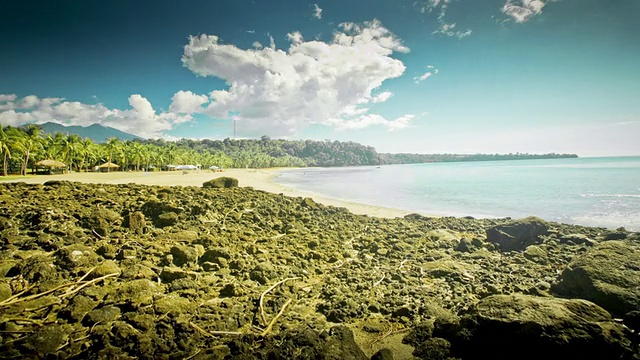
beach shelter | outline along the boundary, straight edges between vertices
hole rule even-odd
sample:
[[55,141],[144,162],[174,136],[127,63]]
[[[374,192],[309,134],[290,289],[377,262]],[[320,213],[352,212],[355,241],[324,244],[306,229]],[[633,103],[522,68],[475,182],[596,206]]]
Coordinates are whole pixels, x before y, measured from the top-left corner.
[[112,163],[110,161],[98,166],[98,169],[101,171],[109,171],[112,169],[119,168],[119,165]]
[[53,169],[64,169],[66,168],[66,164],[56,160],[46,159],[47,160],[42,160],[36,163],[35,164],[36,168],[39,167],[49,168],[48,174],[53,174]]
[[47,159],[48,160],[42,160],[36,163],[35,165],[39,167],[58,168],[66,168],[66,164],[65,164],[61,162],[60,161]]

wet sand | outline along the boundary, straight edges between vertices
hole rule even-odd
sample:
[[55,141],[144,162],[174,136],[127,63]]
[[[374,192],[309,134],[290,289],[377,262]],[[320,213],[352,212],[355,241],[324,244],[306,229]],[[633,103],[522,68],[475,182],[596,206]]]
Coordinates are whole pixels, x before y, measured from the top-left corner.
[[[365,215],[384,218],[390,218],[401,217],[412,212],[410,211],[352,202],[323,196],[315,193],[302,191],[275,183],[272,179],[283,169],[228,169],[223,172],[199,171],[190,171],[185,174],[181,171],[163,172],[117,172],[103,173],[85,172],[54,175],[30,175],[23,177],[11,177],[10,182],[43,183],[50,180],[64,180],[87,183],[124,184],[133,183],[147,185],[174,186],[201,186],[203,182],[210,180],[217,177],[226,176],[238,179],[240,186],[249,186],[255,189],[295,197],[310,197],[315,201],[322,204],[346,208],[354,214]],[[7,181],[0,178],[0,182]]]

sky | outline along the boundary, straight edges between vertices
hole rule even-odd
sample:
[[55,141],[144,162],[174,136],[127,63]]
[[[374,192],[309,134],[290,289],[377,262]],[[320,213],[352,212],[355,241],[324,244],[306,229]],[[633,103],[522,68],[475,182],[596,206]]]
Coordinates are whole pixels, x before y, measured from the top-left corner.
[[272,138],[353,141],[376,147],[379,152],[447,153],[576,153],[581,156],[640,155],[640,0],[344,0],[340,1],[264,0],[170,1],[88,0],[46,1],[4,0],[0,2],[0,122],[3,126],[50,122],[86,126],[97,123],[147,138],[191,139],[257,138],[266,135]]

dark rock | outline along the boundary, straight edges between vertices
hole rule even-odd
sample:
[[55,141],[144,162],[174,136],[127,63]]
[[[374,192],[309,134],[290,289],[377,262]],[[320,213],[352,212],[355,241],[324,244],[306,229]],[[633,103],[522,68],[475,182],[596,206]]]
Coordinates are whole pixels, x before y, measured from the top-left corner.
[[98,305],[98,302],[86,296],[79,295],[74,297],[70,302],[68,306],[64,309],[63,315],[76,322],[80,321],[91,311]]
[[474,248],[474,246],[472,243],[472,241],[466,238],[462,238],[459,243],[455,249],[456,251],[463,252],[472,252]]
[[384,348],[374,354],[371,358],[371,360],[394,360],[393,352],[390,349]]
[[452,344],[452,355],[466,359],[528,359],[561,358],[618,359],[631,355],[630,342],[627,337],[628,333],[622,325],[615,322],[606,310],[588,301],[538,297],[525,295],[494,295],[483,299],[462,316],[458,325],[435,326],[434,337],[446,337]]
[[87,313],[85,322],[89,325],[92,325],[97,323],[101,323],[103,324],[112,322],[118,319],[121,315],[121,311],[119,307],[115,306],[106,306],[101,308],[92,310]]
[[542,243],[541,236],[546,234],[548,230],[548,224],[543,220],[536,217],[530,217],[510,222],[506,224],[495,226],[486,230],[487,241],[499,245],[501,251],[520,251],[531,245]]
[[203,187],[206,188],[229,188],[238,187],[238,180],[234,178],[226,177],[220,177],[213,179],[203,183]]
[[609,232],[605,234],[604,234],[603,238],[605,241],[616,240],[621,240],[626,239],[628,235],[627,232],[623,231],[616,231],[612,232]]
[[129,228],[132,232],[139,235],[143,233],[146,226],[145,215],[141,212],[137,211],[128,215],[127,220],[126,218],[125,226]]
[[88,279],[92,279],[101,277],[112,274],[119,274],[122,272],[119,266],[115,262],[111,260],[107,260],[97,266],[91,274],[89,274]]
[[445,339],[441,338],[430,338],[420,343],[416,348],[413,353],[413,355],[421,359],[430,360],[445,360],[450,359],[451,343]]
[[155,219],[154,224],[159,227],[172,226],[176,224],[178,222],[179,218],[178,214],[174,212],[166,212],[168,213],[163,213],[161,214]]
[[637,334],[640,334],[640,310],[634,310],[629,312],[624,316],[623,321],[624,324],[631,329]]
[[171,254],[173,257],[173,263],[177,266],[183,266],[189,264],[193,264],[197,262],[198,258],[198,252],[195,248],[188,246],[180,245],[171,247]]
[[115,226],[119,226],[121,222],[121,218],[119,214],[111,210],[104,208],[95,209],[85,218],[83,223],[84,227],[96,233],[100,236],[106,236],[112,231]]
[[606,241],[598,244],[584,254],[577,257],[567,266],[560,276],[560,281],[552,289],[555,293],[565,297],[578,298],[589,300],[601,306],[617,316],[622,316],[630,311],[640,309],[640,244],[630,241]]
[[55,255],[57,265],[64,269],[72,270],[76,267],[89,267],[94,266],[97,262],[99,257],[90,247],[79,244],[76,244],[67,246],[57,251]]

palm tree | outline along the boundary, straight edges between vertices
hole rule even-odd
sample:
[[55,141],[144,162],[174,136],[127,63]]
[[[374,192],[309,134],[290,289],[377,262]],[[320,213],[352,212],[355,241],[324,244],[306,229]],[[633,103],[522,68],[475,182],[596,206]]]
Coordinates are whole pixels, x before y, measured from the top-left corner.
[[43,139],[41,136],[42,131],[41,127],[37,125],[29,124],[23,132],[23,135],[19,142],[24,155],[24,159],[21,168],[21,175],[25,175],[32,152],[37,151],[42,145]]
[[11,140],[7,134],[0,125],[0,154],[3,154],[3,176],[7,176],[7,159],[12,157],[11,156],[11,151],[10,146]]
[[[121,149],[121,142],[118,138],[114,137],[110,137],[112,138],[107,139],[106,148],[107,146],[108,154],[107,152],[109,162],[112,162],[115,154],[116,158]],[[109,168],[107,168],[107,171],[109,171]]]

